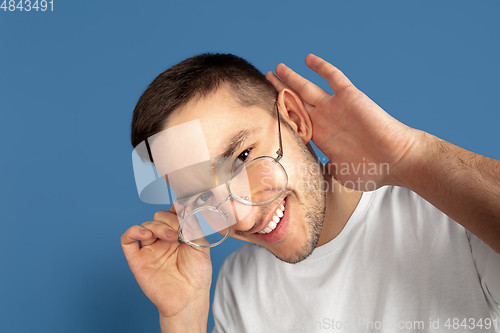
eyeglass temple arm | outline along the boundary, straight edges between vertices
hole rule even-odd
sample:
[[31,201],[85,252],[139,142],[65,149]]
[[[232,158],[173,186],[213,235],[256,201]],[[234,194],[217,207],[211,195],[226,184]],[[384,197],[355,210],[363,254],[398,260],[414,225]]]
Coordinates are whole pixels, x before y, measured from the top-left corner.
[[278,154],[278,156],[275,161],[278,162],[283,156],[282,140],[281,136],[280,117],[278,105],[276,100],[276,105],[278,121],[279,140],[279,148],[276,153]]
[[[179,234],[178,239],[178,243],[181,244],[185,243],[184,242],[180,236]],[[185,213],[185,209],[184,211],[183,209],[181,218],[184,219]],[[179,229],[178,232],[179,233]]]

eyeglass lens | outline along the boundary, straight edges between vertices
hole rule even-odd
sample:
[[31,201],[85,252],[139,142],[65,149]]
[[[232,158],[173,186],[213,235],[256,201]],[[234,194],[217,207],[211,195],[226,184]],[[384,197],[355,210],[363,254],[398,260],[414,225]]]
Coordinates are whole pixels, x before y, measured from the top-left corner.
[[[211,191],[204,192],[193,201],[192,214],[180,222],[182,226],[181,233],[185,241],[201,246],[209,246],[223,240],[229,231],[229,227],[249,214],[252,205],[256,205],[268,203],[279,197],[285,189],[287,181],[287,176],[282,166],[269,157],[260,157],[237,170],[229,184],[230,193],[221,186]],[[228,200],[221,205],[219,204],[229,197],[236,198],[236,200]]]

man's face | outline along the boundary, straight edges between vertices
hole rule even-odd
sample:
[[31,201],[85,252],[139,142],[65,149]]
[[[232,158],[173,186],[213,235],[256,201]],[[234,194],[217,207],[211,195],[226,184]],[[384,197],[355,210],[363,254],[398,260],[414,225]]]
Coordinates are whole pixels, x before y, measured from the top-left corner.
[[[325,208],[325,195],[320,188],[323,177],[317,170],[318,164],[296,132],[283,125],[284,121],[290,121],[286,114],[280,113],[283,150],[283,157],[280,162],[288,173],[288,184],[284,193],[276,201],[263,205],[249,207],[249,213],[232,225],[230,236],[265,247],[281,260],[292,263],[298,262],[306,258],[316,246],[323,224]],[[268,111],[257,106],[247,107],[240,105],[226,88],[221,88],[217,92],[199,100],[193,100],[179,109],[170,117],[167,127],[168,128],[199,119],[210,157],[219,157],[226,149],[229,142],[234,141],[234,137],[243,131],[246,133],[242,145],[231,157],[249,161],[260,156],[276,157],[279,146],[278,124]],[[275,215],[280,219],[276,226],[271,224]],[[283,216],[277,211],[284,206]],[[264,234],[259,233],[266,229],[272,231]]]

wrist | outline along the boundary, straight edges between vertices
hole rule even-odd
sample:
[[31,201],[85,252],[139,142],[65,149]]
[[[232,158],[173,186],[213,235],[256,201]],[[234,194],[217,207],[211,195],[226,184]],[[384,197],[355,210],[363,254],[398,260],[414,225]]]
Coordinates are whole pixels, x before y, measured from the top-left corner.
[[209,295],[206,297],[202,297],[188,304],[188,306],[182,311],[174,316],[168,316],[170,317],[163,316],[160,312],[159,316],[162,333],[187,332],[193,332],[195,333],[200,332],[207,333],[207,325],[210,302]]
[[415,183],[419,181],[424,174],[427,167],[433,161],[435,153],[439,153],[438,145],[438,138],[430,134],[420,130],[414,130],[413,141],[401,159],[391,168],[390,177],[391,181],[390,185],[395,185],[412,189]]

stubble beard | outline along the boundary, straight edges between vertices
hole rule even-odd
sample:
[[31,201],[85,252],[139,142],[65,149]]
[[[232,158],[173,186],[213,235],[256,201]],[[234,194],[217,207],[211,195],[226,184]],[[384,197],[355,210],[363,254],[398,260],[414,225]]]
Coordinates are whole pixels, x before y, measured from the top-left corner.
[[304,213],[305,221],[307,225],[309,235],[304,246],[301,248],[293,249],[293,253],[284,257],[279,257],[275,255],[276,258],[286,263],[295,264],[304,260],[312,253],[316,246],[320,237],[324,221],[326,208],[326,192],[320,187],[324,180],[321,172],[315,172],[311,169],[317,168],[316,171],[321,170],[318,159],[313,156],[299,136],[292,130],[296,142],[300,149],[300,154],[299,163],[306,163],[313,168],[307,168],[305,173],[298,175],[300,178],[297,183],[306,184],[304,187],[303,196],[310,199],[310,202],[306,203],[299,201],[297,196],[293,191],[288,195],[296,200],[293,201],[297,203]]

